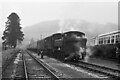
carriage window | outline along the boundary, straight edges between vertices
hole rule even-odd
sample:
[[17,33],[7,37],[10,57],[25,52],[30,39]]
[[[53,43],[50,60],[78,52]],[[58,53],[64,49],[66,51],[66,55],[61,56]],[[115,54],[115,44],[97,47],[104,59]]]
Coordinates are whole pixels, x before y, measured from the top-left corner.
[[114,36],[112,36],[111,39],[111,43],[114,43]]
[[118,43],[118,35],[116,35],[116,43]]
[[118,43],[120,43],[120,33],[118,36]]
[[100,44],[103,44],[103,38],[100,38]]
[[108,37],[107,42],[109,45],[110,41],[110,37]]
[[82,35],[82,38],[85,38],[85,35]]
[[104,42],[105,45],[106,43],[106,38],[103,38]]
[[116,43],[120,43],[120,35],[116,35]]
[[104,41],[103,37],[101,40],[101,44],[103,44],[103,39]]
[[99,44],[101,44],[101,39],[99,39]]

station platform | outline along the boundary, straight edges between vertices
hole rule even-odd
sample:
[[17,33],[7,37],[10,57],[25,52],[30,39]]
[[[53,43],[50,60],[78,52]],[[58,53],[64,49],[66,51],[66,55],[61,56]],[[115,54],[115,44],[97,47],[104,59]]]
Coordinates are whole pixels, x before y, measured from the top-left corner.
[[109,67],[111,68],[120,70],[120,64],[117,63],[117,62],[103,59],[97,58],[91,58],[86,62],[90,63],[102,66]]

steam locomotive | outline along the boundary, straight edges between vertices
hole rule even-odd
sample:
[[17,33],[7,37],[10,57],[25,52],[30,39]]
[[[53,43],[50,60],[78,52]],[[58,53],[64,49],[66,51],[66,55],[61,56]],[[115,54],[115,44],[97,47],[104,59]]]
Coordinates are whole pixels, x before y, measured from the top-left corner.
[[[57,33],[47,37],[34,43],[34,47],[31,46],[31,48],[29,45],[28,49],[37,49],[38,53],[44,54],[50,56],[57,58],[60,58],[65,60],[66,61],[73,60],[77,61],[79,60],[83,60],[86,54],[86,46],[87,38],[85,38],[85,33],[78,31],[67,31],[69,32],[61,33]],[[36,43],[36,47],[35,45]]]

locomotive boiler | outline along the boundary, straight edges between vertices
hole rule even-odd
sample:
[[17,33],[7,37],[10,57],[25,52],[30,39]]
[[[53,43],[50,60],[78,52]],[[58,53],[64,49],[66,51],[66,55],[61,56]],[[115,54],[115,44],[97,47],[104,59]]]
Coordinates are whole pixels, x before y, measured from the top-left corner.
[[84,59],[84,58],[86,54],[86,50],[85,52],[86,48],[86,44],[87,40],[85,37],[85,34],[81,32],[75,31],[72,31],[64,33],[63,41],[63,45],[62,49],[65,55],[66,55],[65,60],[77,60]]

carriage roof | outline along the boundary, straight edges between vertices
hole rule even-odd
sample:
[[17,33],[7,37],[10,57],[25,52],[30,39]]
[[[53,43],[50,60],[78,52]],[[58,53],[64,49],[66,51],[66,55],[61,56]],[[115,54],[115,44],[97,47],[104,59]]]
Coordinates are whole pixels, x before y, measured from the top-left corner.
[[120,30],[116,30],[118,31],[114,31],[107,33],[98,35],[98,37],[108,36],[109,35],[116,34],[120,34]]
[[57,36],[61,36],[63,34],[61,33],[56,33],[52,35],[52,37]]
[[78,31],[70,31],[63,33],[66,34],[74,34],[72,33],[80,35],[85,35],[85,33]]

